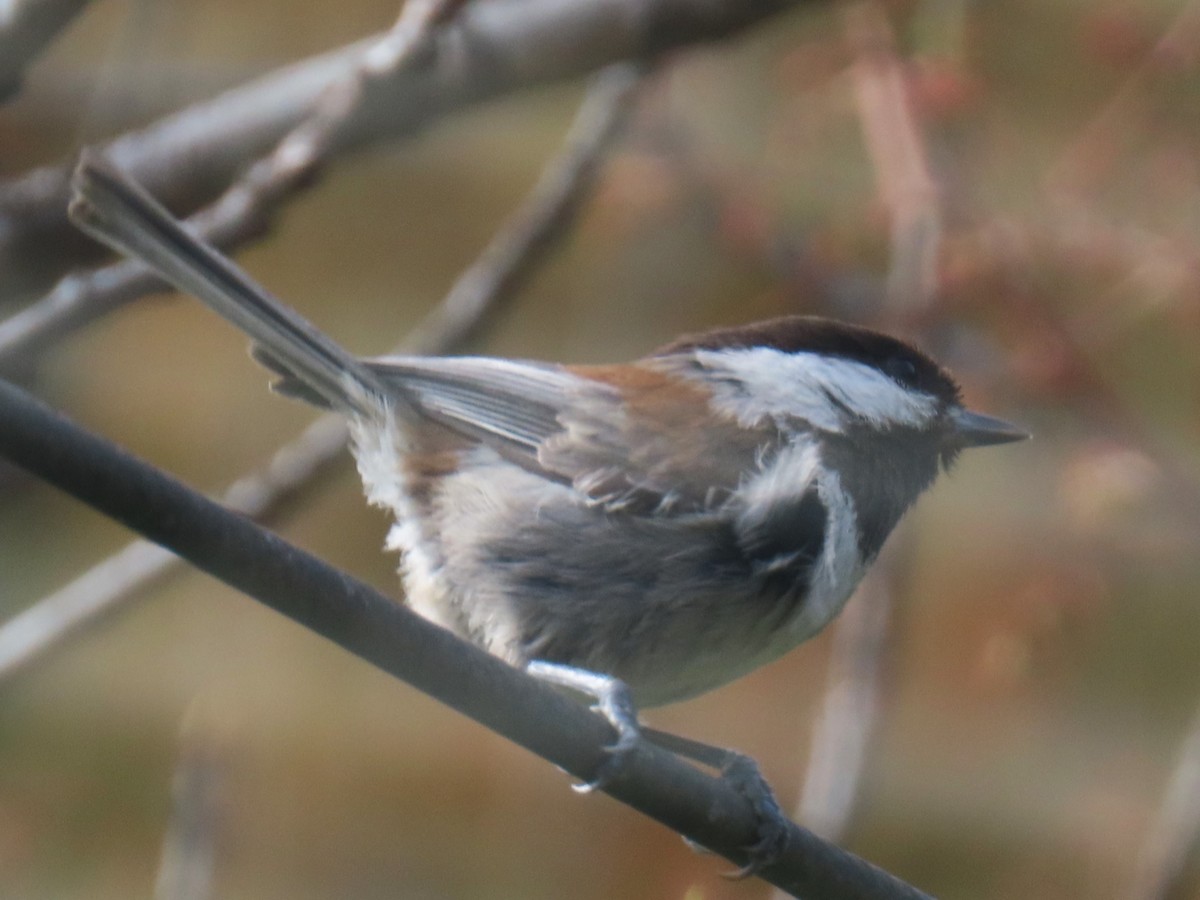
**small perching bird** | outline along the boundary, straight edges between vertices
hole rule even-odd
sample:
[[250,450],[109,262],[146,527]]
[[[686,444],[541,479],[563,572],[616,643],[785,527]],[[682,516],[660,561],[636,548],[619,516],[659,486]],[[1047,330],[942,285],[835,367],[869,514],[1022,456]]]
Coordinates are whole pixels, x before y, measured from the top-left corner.
[[888,335],[824,319],[789,317],[682,338],[635,363],[579,366],[481,357],[354,357],[250,280],[234,263],[192,236],[137,185],[87,155],[77,171],[73,221],[107,244],[142,260],[177,287],[199,298],[254,339],[254,356],[280,376],[275,388],[346,415],[367,497],[396,516],[387,545],[399,552],[407,601],[424,616],[539,677],[594,695],[621,735],[612,763],[638,739],[634,708],[681,700],[720,686],[776,658],[818,632],[839,612],[903,513],[963,449],[1022,440],[1026,433],[1000,420],[965,410],[954,380],[925,354]]

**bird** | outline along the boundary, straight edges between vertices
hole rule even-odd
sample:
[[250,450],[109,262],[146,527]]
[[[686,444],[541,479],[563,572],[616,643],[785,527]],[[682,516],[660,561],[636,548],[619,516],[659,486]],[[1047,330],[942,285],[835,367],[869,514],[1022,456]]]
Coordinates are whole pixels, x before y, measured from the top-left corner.
[[344,414],[368,501],[394,514],[387,545],[398,553],[407,602],[421,615],[538,677],[594,696],[620,734],[614,757],[637,740],[636,710],[693,698],[773,661],[820,631],[842,608],[906,510],[964,450],[1020,440],[1028,434],[1006,421],[966,409],[953,376],[914,345],[875,330],[824,318],[793,315],[681,337],[636,361],[610,365],[573,365],[477,356],[360,358],[348,352],[250,279],[234,262],[194,237],[136,183],[94,155],[85,155],[76,171],[71,219],[98,239],[149,264],[170,283],[197,297],[251,337],[253,356],[276,375],[275,390]]

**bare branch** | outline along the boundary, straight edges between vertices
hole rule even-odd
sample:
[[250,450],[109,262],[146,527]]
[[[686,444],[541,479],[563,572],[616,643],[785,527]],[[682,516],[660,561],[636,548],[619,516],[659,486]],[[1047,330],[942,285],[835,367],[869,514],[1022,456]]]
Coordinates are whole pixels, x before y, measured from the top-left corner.
[[[568,134],[561,155],[548,164],[532,193],[500,229],[475,263],[464,272],[442,302],[408,336],[396,351],[414,353],[446,353],[462,347],[516,294],[561,235],[568,230],[594,184],[603,156],[629,113],[640,79],[637,66],[619,65],[598,75]],[[0,681],[20,671],[106,613],[111,611],[179,564],[177,557],[146,541],[135,541],[0,626]],[[327,415],[316,419],[298,438],[277,451],[266,468],[239,479],[224,492],[220,501],[228,508],[255,518],[263,516],[307,485],[341,454],[347,435],[341,416]]]
[[21,311],[0,322],[0,362],[11,364],[20,356],[31,356],[40,353],[69,333],[79,329],[119,307],[148,293],[165,289],[166,285],[144,266],[134,260],[123,260],[89,272],[72,274],[61,279],[51,291]]
[[1052,198],[1059,204],[1071,205],[1081,202],[1097,173],[1096,159],[1117,159],[1114,148],[1126,143],[1132,135],[1141,135],[1145,125],[1143,121],[1145,92],[1157,74],[1174,69],[1163,62],[1177,56],[1181,48],[1194,48],[1200,40],[1200,2],[1190,0],[1185,3],[1141,62],[1120,87],[1060,155],[1057,161],[1048,167],[1044,182]]
[[[196,233],[217,247],[230,247],[263,232],[286,199],[307,184],[367,99],[372,86],[413,65],[431,45],[434,27],[443,23],[449,10],[456,7],[460,0],[422,0],[408,3],[392,31],[360,52],[358,60],[324,90],[309,116],[284,135],[269,154],[258,160],[211,205],[188,220]],[[92,273],[65,277],[48,295],[0,325],[0,359],[13,352],[37,350],[122,304],[165,285],[138,262],[124,261]]]
[[465,344],[484,320],[486,312],[511,298],[567,231],[592,189],[605,151],[626,120],[645,69],[637,64],[617,64],[599,73],[586,97],[566,138],[563,151],[544,170],[530,196],[504,224],[474,263],[460,276],[441,305],[409,335],[405,349],[409,352],[442,352],[431,347]]
[[25,70],[40,55],[65,27],[71,23],[91,0],[6,0],[0,3],[0,103],[19,91]]
[[[329,149],[334,154],[413,132],[455,110],[531,86],[576,78],[616,61],[649,59],[676,47],[728,37],[778,12],[801,4],[804,0],[521,0],[490,0],[466,5],[452,23],[437,28],[436,47],[415,66],[399,68],[374,82]],[[379,38],[374,38],[295,65],[112,141],[103,154],[174,208],[192,209],[224,190],[248,161],[271,151],[289,131],[306,121],[330,84],[343,80]],[[73,266],[94,258],[94,249],[70,230],[65,215],[68,193],[69,164],[36,170],[0,189],[0,294],[42,290]]]
[[913,115],[902,64],[896,53],[893,32],[878,0],[860,0],[844,9],[846,37],[855,55],[852,73],[865,141],[874,168],[881,198],[891,217],[891,258],[887,286],[887,304],[894,313],[912,313],[928,307],[938,293],[938,260],[942,229],[937,187],[929,169],[921,131]]
[[1168,783],[1155,818],[1148,831],[1139,852],[1132,881],[1125,895],[1130,900],[1160,900],[1177,895],[1178,881],[1190,862],[1194,863],[1200,850],[1200,711],[1198,711],[1180,750],[1179,758]]
[[836,842],[844,839],[858,804],[860,785],[868,763],[867,755],[882,708],[883,669],[895,599],[898,557],[905,550],[892,539],[836,623],[826,690],[812,736],[810,753],[796,818],[825,838]]
[[[0,455],[168,549],[275,610],[582,779],[593,778],[615,736],[610,726],[583,706],[424,619],[362,583],[191,490],[111,444],[73,424],[13,386],[0,382]],[[757,833],[754,805],[730,784],[701,772],[649,742],[641,742],[604,791],[741,866]],[[761,870],[761,877],[797,896],[827,898],[923,898],[927,895],[793,824],[781,859]]]
[[[131,598],[180,564],[178,557],[147,541],[138,540],[95,565],[58,590],[42,598],[0,626],[0,682],[21,671]],[[326,414],[312,423],[298,438],[278,451],[265,469],[239,479],[225,491],[221,500],[231,511],[257,518],[294,495],[341,455],[348,434],[340,417]]]
[[[942,223],[936,188],[929,170],[920,130],[911,111],[902,66],[887,17],[877,0],[861,0],[844,9],[845,34],[855,56],[852,72],[864,138],[874,166],[879,192],[892,217],[892,240],[886,302],[893,313],[918,314],[935,300],[938,287],[937,265]],[[859,798],[861,782],[868,763],[867,753],[881,713],[883,687],[882,670],[890,638],[899,557],[904,553],[902,535],[891,540],[836,624],[824,697],[813,735],[797,813],[799,820],[831,840],[841,840],[850,826]]]
[[184,725],[179,759],[173,776],[171,813],[164,838],[162,855],[154,892],[155,900],[207,900],[214,896],[213,885],[217,851],[224,813],[224,786],[229,762],[226,744],[208,722],[196,721],[200,716],[194,705]]

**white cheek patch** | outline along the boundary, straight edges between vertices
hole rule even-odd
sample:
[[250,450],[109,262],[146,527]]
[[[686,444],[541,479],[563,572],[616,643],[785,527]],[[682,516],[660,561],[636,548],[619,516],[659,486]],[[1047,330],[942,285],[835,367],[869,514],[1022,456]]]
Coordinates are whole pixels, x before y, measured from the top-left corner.
[[815,440],[800,438],[780,451],[776,459],[752,477],[746,479],[736,493],[744,504],[743,519],[749,522],[764,518],[773,506],[784,500],[801,498],[813,483],[820,461],[818,446]]
[[693,357],[718,379],[704,382],[713,391],[715,404],[747,427],[768,419],[801,418],[824,431],[841,432],[856,419],[878,427],[900,426],[923,427],[937,414],[937,400],[931,395],[904,388],[874,367],[846,359],[805,352],[788,353],[771,348],[762,347],[734,350],[698,350]]

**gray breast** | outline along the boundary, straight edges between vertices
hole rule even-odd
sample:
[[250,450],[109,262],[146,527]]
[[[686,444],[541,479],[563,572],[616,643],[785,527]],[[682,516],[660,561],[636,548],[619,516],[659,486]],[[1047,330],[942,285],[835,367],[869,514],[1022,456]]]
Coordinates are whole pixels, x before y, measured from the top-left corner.
[[652,705],[696,694],[737,677],[778,654],[776,635],[802,604],[825,541],[825,509],[813,488],[746,522],[727,509],[671,516],[614,512],[588,503],[568,487],[546,482],[499,460],[475,467],[443,481],[437,503],[437,553],[452,615],[441,615],[468,638],[519,665],[533,659],[565,663],[615,675],[629,683],[640,705]]

